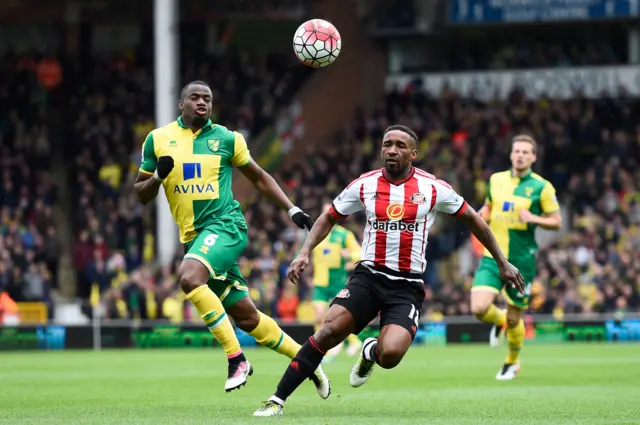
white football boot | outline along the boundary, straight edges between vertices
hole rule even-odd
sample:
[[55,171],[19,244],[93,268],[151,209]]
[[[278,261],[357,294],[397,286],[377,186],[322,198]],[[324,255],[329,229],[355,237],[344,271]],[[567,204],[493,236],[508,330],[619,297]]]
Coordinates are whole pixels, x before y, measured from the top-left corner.
[[369,349],[371,345],[378,340],[375,338],[367,338],[363,343],[361,353],[356,363],[353,367],[350,376],[350,385],[355,388],[359,387],[366,383],[370,379],[375,363],[374,361],[367,360],[364,355],[365,351]]
[[238,389],[245,385],[247,380],[247,377],[253,375],[253,368],[247,360],[246,360],[236,364],[229,364],[228,375],[225,385],[225,391],[230,392],[236,389]]
[[313,375],[308,378],[314,383],[318,394],[322,399],[326,399],[330,396],[331,392],[331,386],[330,381],[328,377],[324,372],[320,364]]
[[272,400],[264,401],[264,405],[256,411],[254,412],[253,417],[266,417],[283,416],[283,406],[280,404]]
[[490,332],[490,347],[495,348],[501,346],[503,343],[507,327],[506,328],[506,324],[500,327],[494,324]]
[[496,376],[496,380],[503,381],[513,380],[520,369],[520,363],[518,362],[514,364],[505,363],[502,367],[498,372]]

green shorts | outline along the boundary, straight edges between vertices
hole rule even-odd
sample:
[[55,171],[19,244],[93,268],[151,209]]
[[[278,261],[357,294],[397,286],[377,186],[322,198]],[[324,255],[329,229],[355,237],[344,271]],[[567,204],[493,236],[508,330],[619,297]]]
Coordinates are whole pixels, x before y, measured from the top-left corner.
[[233,222],[224,222],[210,224],[200,232],[195,238],[184,245],[185,253],[184,259],[190,258],[199,261],[209,270],[210,278],[207,284],[220,299],[225,309],[235,304],[248,295],[248,287],[240,271],[237,260],[244,252],[248,239],[246,230],[240,228]]
[[[525,273],[521,271],[525,281],[526,286],[524,295],[519,293],[516,288],[504,287],[503,281],[500,277],[499,269],[495,260],[489,257],[483,257],[475,274],[472,286],[472,290],[486,290],[494,292],[497,294],[501,292],[509,304],[515,305],[516,307],[525,308],[528,306],[531,287],[536,273]],[[513,264],[517,267],[520,268],[517,264]]]
[[340,285],[331,284],[325,287],[321,286],[315,286],[314,289],[312,301],[315,302],[320,302],[329,303],[333,300],[340,290],[344,288],[346,284],[346,281],[344,284]]

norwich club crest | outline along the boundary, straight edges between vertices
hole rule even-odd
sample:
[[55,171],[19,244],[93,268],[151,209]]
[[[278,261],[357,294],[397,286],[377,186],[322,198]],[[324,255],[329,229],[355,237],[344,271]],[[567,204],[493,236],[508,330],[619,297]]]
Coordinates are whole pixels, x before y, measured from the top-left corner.
[[208,140],[208,147],[212,152],[216,152],[219,150],[220,144],[220,140]]

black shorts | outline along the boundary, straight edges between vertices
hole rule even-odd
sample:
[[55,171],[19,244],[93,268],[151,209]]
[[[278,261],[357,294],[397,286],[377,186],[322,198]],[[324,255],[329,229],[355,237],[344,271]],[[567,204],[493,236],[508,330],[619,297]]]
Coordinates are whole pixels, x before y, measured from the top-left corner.
[[368,268],[362,265],[358,265],[348,284],[339,292],[331,303],[343,306],[351,313],[355,321],[355,334],[359,334],[380,312],[380,328],[392,324],[400,326],[408,330],[414,340],[419,322],[420,312],[425,296],[423,284],[413,281],[392,279],[380,274],[371,272]]

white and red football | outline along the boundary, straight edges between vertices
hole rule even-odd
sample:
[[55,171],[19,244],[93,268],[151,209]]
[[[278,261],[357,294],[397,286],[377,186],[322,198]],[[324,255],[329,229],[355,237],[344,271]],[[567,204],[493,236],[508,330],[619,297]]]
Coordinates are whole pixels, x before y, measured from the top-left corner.
[[298,59],[305,65],[315,68],[325,67],[333,63],[337,58],[341,50],[341,37],[334,25],[327,21],[320,19],[312,19],[299,26],[295,33],[293,40],[293,45],[294,51]]

